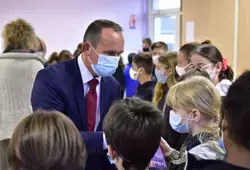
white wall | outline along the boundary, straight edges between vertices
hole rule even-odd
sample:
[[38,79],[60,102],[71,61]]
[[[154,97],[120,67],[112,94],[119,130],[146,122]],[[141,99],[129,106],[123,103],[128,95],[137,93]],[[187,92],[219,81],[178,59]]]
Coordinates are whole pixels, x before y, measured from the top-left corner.
[[[129,51],[138,51],[141,47],[141,41],[143,37],[147,36],[147,13],[146,8],[147,0],[1,0],[0,11],[0,31],[2,32],[3,25],[10,21],[17,18],[23,18],[30,22],[34,27],[39,37],[46,42],[48,50],[48,55],[54,51],[59,51],[63,49],[67,49],[73,52],[78,44],[82,41],[84,33],[88,25],[93,21],[97,19],[110,19],[120,24],[124,29],[126,55]],[[136,29],[134,30],[129,29],[129,18],[131,14],[136,14]]]

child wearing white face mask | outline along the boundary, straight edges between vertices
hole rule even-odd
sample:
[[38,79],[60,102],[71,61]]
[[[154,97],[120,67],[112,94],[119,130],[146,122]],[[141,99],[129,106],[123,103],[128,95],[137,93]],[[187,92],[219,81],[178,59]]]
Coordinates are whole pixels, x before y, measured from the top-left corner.
[[159,57],[158,60],[155,71],[156,76],[158,81],[155,87],[154,91],[153,104],[155,104],[159,109],[163,111],[164,117],[164,121],[163,132],[162,136],[172,147],[179,150],[183,142],[187,136],[186,134],[181,134],[173,130],[170,125],[168,119],[169,121],[169,111],[172,109],[167,105],[165,105],[166,96],[168,92],[169,88],[170,88],[176,84],[179,78],[178,74],[176,72],[175,67],[177,64],[177,53],[175,52],[171,52]]
[[223,150],[219,147],[217,142],[219,138],[219,131],[218,122],[216,122],[219,113],[220,107],[220,102],[221,98],[217,90],[211,81],[203,77],[197,76],[179,83],[172,87],[168,93],[167,100],[168,105],[174,109],[170,111],[169,122],[172,128],[176,131],[180,133],[189,133],[189,135],[181,147],[180,151],[173,149],[163,138],[160,145],[162,149],[164,154],[169,162],[169,169],[184,169],[185,164],[186,160],[186,151],[194,155],[200,159],[223,159],[224,155]]
[[131,79],[136,80],[140,83],[136,89],[135,96],[140,98],[151,102],[152,100],[155,83],[156,82],[152,81],[153,62],[153,61],[152,57],[150,53],[140,53],[142,54],[138,54],[133,57],[132,67],[130,70],[130,75]]
[[230,66],[228,66],[227,59],[223,58],[221,53],[215,46],[211,45],[201,45],[195,49],[192,55],[191,60],[192,66],[197,68],[201,68],[207,71],[210,77],[210,78],[216,86],[216,87],[219,91],[221,96],[225,96],[231,84],[231,81],[233,81],[234,74]]
[[188,43],[183,45],[179,50],[177,58],[178,58],[178,63],[176,67],[176,71],[179,76],[181,76],[186,73],[187,70],[189,70],[189,68],[191,65],[191,55],[194,49],[200,45],[201,44],[197,43],[193,42],[194,43]]

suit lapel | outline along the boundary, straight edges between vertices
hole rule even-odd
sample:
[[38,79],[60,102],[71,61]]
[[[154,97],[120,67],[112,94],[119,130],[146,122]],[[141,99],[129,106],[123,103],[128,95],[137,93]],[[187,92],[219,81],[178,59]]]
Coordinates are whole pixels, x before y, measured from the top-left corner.
[[104,118],[106,114],[106,112],[107,108],[106,110],[108,100],[107,89],[105,89],[106,85],[106,81],[105,77],[103,77],[101,78],[100,95],[100,103],[99,101],[100,105],[100,122],[98,126],[98,129],[96,130],[101,130],[102,128],[102,123]]
[[81,117],[82,127],[83,129],[81,130],[87,130],[87,123],[86,108],[84,94],[83,84],[79,67],[77,59],[79,57],[75,57],[72,62],[74,62],[74,68],[72,76],[73,80],[74,83],[73,83],[76,99],[78,110],[79,116]]

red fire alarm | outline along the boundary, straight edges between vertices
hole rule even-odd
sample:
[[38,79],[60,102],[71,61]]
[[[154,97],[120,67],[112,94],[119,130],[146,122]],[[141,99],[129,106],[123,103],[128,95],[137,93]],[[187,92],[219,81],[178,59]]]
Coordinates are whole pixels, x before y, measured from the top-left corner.
[[134,14],[132,14],[131,16],[130,14],[129,28],[131,29],[135,29],[136,27],[136,18]]

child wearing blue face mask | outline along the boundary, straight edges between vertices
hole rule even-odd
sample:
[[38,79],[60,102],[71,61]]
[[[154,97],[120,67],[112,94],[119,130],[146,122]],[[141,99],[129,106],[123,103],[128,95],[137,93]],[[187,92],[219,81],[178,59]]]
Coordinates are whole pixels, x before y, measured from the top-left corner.
[[189,133],[189,135],[181,147],[180,151],[173,149],[163,138],[160,145],[167,160],[169,160],[169,169],[184,169],[185,164],[186,160],[186,151],[194,155],[200,159],[223,159],[224,153],[222,149],[218,146],[219,132],[219,128],[217,120],[220,108],[220,101],[221,99],[219,93],[216,88],[211,81],[203,77],[197,76],[179,83],[172,87],[168,93],[167,100],[168,105],[174,109],[170,111],[169,122],[173,130],[180,133]]
[[170,88],[176,84],[179,78],[179,76],[176,71],[175,68],[177,64],[177,53],[175,52],[170,52],[157,58],[156,66],[155,69],[155,73],[158,81],[155,87],[154,92],[153,101],[152,101],[159,109],[163,111],[164,117],[163,135],[162,136],[172,147],[178,150],[179,150],[183,142],[186,138],[188,134],[181,134],[173,130],[168,122],[169,118],[169,111],[172,109],[167,105],[165,105],[166,96],[168,92],[169,88]]
[[223,161],[219,160],[198,160],[190,154],[188,156],[186,169],[191,170],[195,169],[196,170],[249,170],[250,168],[250,132],[249,122],[250,120],[250,102],[249,98],[250,94],[250,72],[248,71],[239,77],[231,86],[225,98],[224,98],[221,110],[220,124],[222,133],[222,146],[224,146],[226,151],[226,155]]
[[165,100],[165,96],[167,93],[169,88],[176,84],[179,77],[175,70],[175,66],[177,65],[177,53],[175,52],[171,52],[161,56],[157,59],[157,63],[155,69],[155,74],[157,79],[157,83],[155,87],[153,101],[153,103],[159,107],[162,111]]

